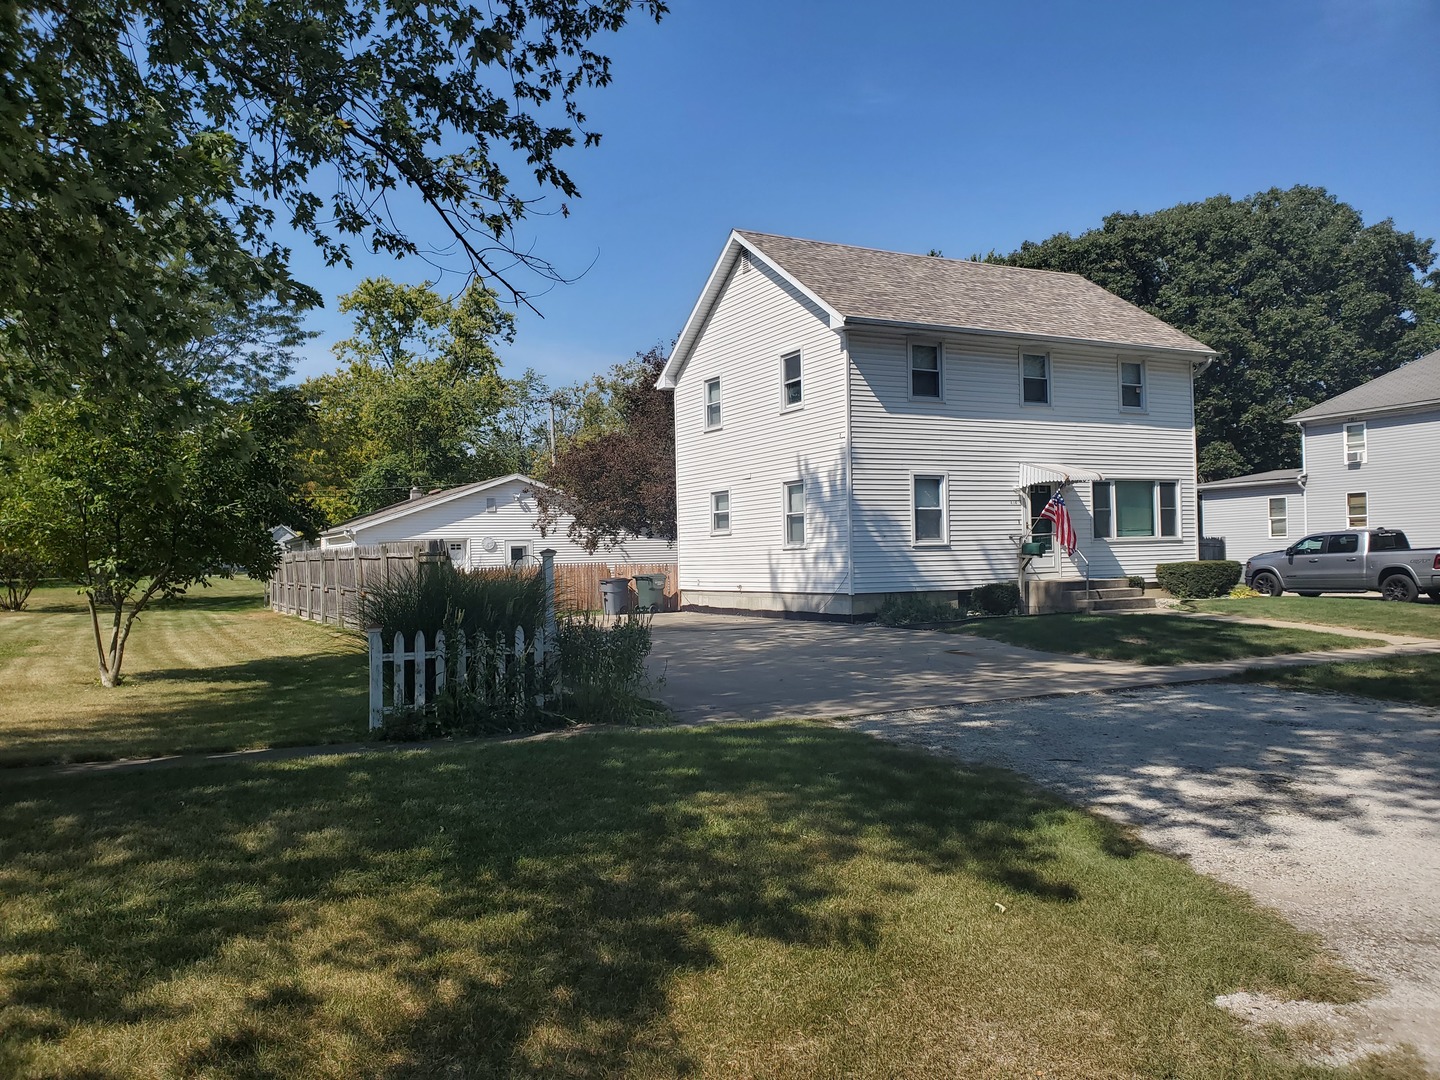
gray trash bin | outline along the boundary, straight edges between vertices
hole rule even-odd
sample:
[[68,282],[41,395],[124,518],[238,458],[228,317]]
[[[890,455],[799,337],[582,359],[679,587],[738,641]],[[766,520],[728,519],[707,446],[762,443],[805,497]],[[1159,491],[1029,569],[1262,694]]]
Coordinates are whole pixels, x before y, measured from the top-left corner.
[[637,596],[637,605],[640,610],[655,612],[662,610],[664,603],[664,589],[666,574],[638,574],[634,578]]
[[600,580],[603,614],[610,615],[619,615],[627,612],[630,608],[629,586],[630,578],[605,578]]

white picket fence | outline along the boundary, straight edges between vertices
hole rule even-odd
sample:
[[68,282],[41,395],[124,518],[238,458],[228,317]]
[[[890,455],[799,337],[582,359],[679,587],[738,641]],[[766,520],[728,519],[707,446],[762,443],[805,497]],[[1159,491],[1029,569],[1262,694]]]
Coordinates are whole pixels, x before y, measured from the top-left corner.
[[448,642],[443,630],[437,633],[432,648],[427,648],[426,634],[418,632],[410,649],[402,633],[395,633],[390,651],[386,651],[380,628],[369,629],[369,729],[374,730],[383,726],[387,715],[426,711],[449,692],[496,713],[520,715],[532,707],[543,710],[553,695],[557,677],[552,640],[542,625],[528,640],[522,627],[516,627],[513,639],[477,637]]

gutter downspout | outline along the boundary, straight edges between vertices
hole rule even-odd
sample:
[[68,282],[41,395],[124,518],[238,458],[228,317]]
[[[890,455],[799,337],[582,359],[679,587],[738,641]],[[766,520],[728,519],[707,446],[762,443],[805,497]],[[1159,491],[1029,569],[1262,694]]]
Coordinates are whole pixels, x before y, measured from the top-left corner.
[[1308,484],[1304,481],[1308,479],[1308,465],[1306,451],[1306,429],[1303,421],[1297,423],[1301,436],[1302,460],[1300,478],[1300,488],[1302,504],[1302,519],[1304,523],[1304,533],[1309,535],[1308,508]]
[[853,505],[853,449],[851,415],[852,411],[851,388],[851,360],[848,345],[848,331],[842,328],[839,333],[841,354],[843,365],[843,388],[845,407],[845,429],[844,489],[846,501],[846,559],[847,589],[850,599],[850,617],[853,624],[855,618],[855,594],[853,542],[854,538]]

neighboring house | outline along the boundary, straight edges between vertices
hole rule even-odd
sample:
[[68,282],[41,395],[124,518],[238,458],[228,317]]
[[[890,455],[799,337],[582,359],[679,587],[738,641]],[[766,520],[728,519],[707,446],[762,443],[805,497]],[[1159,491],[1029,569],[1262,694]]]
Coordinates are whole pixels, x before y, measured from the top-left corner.
[[674,561],[674,546],[665,540],[633,538],[613,547],[602,546],[593,554],[567,536],[571,519],[565,516],[543,537],[536,523],[538,511],[533,491],[543,485],[522,474],[511,475],[425,494],[415,488],[407,501],[350,520],[320,534],[322,548],[422,540],[443,541],[455,565],[466,568],[499,567],[537,557],[544,548],[555,549],[557,563],[617,561],[633,563],[660,563]]
[[271,529],[272,540],[276,546],[282,550],[291,550],[303,545],[304,541],[300,534],[288,526],[282,524],[276,526]]
[[1224,540],[1225,557],[1243,562],[1255,555],[1284,548],[1304,535],[1304,492],[1298,468],[1238,477],[1200,485],[1202,535]]
[[[1272,474],[1223,481],[1203,486],[1205,535],[1225,538],[1227,557],[1243,560],[1258,552],[1282,549],[1305,535],[1324,531],[1384,527],[1403,530],[1414,546],[1440,544],[1440,502],[1433,497],[1434,478],[1440,474],[1440,350],[1288,418],[1299,426],[1302,437],[1302,467],[1290,489],[1290,520],[1284,543],[1277,537],[1264,547],[1254,548],[1253,531],[1267,520],[1270,500],[1277,495],[1254,482]],[[1243,520],[1239,543],[1231,544],[1231,534]]]
[[678,575],[688,606],[856,614],[873,612],[893,593],[926,593],[953,599],[957,591],[1017,578],[1021,536],[1050,530],[1038,513],[1061,485],[1080,541],[1075,560],[1053,550],[1028,565],[1028,578],[1152,576],[1156,563],[1196,558],[1197,551],[1193,378],[1213,360],[1213,350],[1079,276],[875,250],[740,231],[732,232],[658,382],[676,393]]

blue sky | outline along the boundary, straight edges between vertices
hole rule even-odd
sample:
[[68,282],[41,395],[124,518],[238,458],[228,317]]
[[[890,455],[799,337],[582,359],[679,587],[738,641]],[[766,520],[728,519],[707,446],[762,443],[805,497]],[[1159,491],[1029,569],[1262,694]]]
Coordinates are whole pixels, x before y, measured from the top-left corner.
[[[544,318],[522,311],[516,344],[501,350],[508,375],[532,366],[556,385],[579,380],[679,331],[730,228],[740,227],[824,240],[960,257],[1093,227],[1109,212],[1156,209],[1221,193],[1238,196],[1299,183],[1323,186],[1374,221],[1387,217],[1427,238],[1440,236],[1440,8],[1435,0],[1321,0],[1231,3],[974,3],[903,0],[889,4],[671,0],[673,11],[659,26],[637,21],[599,46],[613,58],[614,83],[583,101],[591,125],[605,134],[600,148],[570,152],[565,164],[583,192],[568,217],[537,216],[521,227],[520,238],[576,280],[536,299]],[[298,374],[303,377],[334,367],[328,347],[349,332],[335,299],[368,274],[415,282],[437,277],[427,263],[358,254],[353,270],[324,267],[312,252],[297,245],[293,269],[327,297],[309,325],[320,332]],[[407,220],[417,234],[441,240],[430,219],[416,211]],[[460,287],[453,276],[439,280],[444,292]]]

